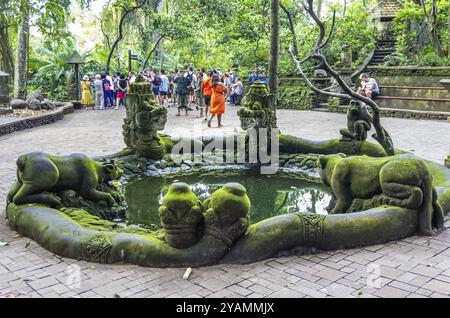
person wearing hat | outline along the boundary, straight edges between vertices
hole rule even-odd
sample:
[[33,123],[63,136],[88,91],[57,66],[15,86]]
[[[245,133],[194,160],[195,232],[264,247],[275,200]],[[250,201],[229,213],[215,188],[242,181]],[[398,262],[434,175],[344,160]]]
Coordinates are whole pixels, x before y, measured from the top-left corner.
[[88,109],[88,108],[93,106],[94,102],[91,92],[90,87],[91,89],[91,83],[88,75],[85,75],[82,82],[81,81],[82,97],[81,102],[82,106],[86,108],[87,111]]

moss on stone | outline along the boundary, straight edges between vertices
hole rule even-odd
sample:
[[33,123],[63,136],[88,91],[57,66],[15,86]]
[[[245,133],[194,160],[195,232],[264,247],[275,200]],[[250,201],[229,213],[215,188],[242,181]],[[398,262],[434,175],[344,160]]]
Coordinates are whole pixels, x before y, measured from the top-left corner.
[[[367,142],[351,141],[353,142],[345,142],[338,139],[323,141],[313,141],[287,135],[279,135],[280,153],[294,153],[298,154],[301,153],[306,154],[310,153],[321,154],[330,154],[343,153],[347,155],[367,155],[373,157],[384,157],[386,154],[383,148],[377,145]],[[396,151],[396,153],[401,153],[401,151]]]

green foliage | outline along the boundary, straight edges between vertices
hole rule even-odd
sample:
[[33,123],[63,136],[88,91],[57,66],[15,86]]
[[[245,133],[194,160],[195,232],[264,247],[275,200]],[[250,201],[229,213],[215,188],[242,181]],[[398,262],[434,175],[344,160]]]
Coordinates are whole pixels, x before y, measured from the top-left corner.
[[285,79],[280,79],[279,89],[278,104],[280,108],[288,109],[307,110],[311,109],[310,91],[303,82],[302,80],[296,81]]
[[[75,38],[69,37],[55,45],[48,47],[39,48],[33,53],[33,57],[30,61],[30,68],[35,70],[30,81],[31,86],[44,93],[47,93],[50,98],[57,100],[66,100],[66,84],[69,77],[73,70],[71,66],[67,64],[68,59],[71,57],[75,49]],[[92,75],[102,67],[93,55],[88,53],[82,57],[87,63],[81,69],[81,74],[88,74]]]
[[[418,3],[407,1],[402,10],[399,11],[394,21],[394,31],[396,35],[397,44],[397,52],[405,57],[401,65],[415,64],[425,66],[439,66],[448,65],[448,59],[440,56],[448,53],[448,38],[448,10],[449,0],[437,0],[437,28],[439,35],[439,39],[441,46],[441,50],[438,55],[433,49],[430,38],[430,34],[431,30],[428,22],[429,18],[425,16],[422,6]],[[431,1],[425,1],[425,7],[428,13],[431,11]]]
[[435,54],[435,52],[430,51],[432,52],[428,52],[421,56],[420,57],[417,64],[420,66],[446,66],[450,65],[450,59],[446,56],[439,56]]

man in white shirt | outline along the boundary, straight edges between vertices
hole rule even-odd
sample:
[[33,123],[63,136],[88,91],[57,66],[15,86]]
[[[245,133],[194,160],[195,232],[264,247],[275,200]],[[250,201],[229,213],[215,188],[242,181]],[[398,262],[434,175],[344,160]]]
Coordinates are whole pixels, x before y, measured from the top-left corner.
[[165,101],[168,95],[169,85],[169,80],[167,76],[165,75],[165,71],[163,70],[160,71],[160,76],[161,84],[159,90],[159,102],[161,106],[164,106]]
[[380,92],[378,84],[375,79],[369,77],[369,75],[365,73],[364,73],[360,75],[361,83],[361,88],[358,89],[357,93],[362,96],[364,96],[368,98],[373,100],[374,99],[380,95]]

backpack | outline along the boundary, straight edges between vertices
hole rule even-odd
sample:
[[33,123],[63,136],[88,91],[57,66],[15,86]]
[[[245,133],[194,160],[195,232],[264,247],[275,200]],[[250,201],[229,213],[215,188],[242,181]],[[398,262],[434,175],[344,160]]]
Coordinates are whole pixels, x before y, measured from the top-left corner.
[[109,81],[105,82],[104,81],[103,88],[104,86],[104,91],[109,91],[111,90],[111,86]]
[[153,84],[156,86],[160,86],[162,82],[161,78],[159,77],[161,76],[155,75],[154,77]]

